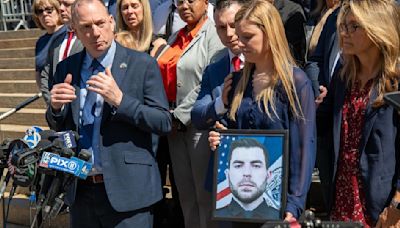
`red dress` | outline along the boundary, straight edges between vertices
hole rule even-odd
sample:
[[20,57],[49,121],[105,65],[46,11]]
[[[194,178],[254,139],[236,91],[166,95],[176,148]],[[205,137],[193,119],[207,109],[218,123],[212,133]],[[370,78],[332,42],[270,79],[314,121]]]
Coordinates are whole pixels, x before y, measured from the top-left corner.
[[335,201],[331,216],[331,219],[337,221],[358,221],[363,223],[365,227],[369,227],[373,225],[371,220],[366,210],[365,191],[364,193],[359,166],[360,157],[359,148],[364,121],[366,108],[369,101],[369,92],[372,84],[372,80],[369,80],[362,90],[360,87],[360,83],[356,82],[350,92],[346,96],[342,112],[341,139],[337,174],[336,179]]

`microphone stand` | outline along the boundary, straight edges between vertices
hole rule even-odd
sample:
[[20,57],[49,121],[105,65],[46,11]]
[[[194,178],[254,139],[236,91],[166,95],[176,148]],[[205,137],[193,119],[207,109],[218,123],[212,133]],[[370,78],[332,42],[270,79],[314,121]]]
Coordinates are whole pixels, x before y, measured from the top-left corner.
[[41,92],[34,96],[27,99],[19,104],[14,108],[13,108],[6,112],[0,115],[0,121],[6,118],[16,112],[33,102],[43,96]]

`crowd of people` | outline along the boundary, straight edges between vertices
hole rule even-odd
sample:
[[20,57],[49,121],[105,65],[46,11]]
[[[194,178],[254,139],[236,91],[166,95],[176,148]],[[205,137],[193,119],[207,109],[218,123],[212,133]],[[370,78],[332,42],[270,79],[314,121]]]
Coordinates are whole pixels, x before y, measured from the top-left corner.
[[[265,213],[267,218],[291,222],[299,220],[304,210],[314,168],[318,168],[326,207],[332,221],[358,221],[366,227],[400,227],[400,122],[398,111],[383,100],[384,93],[399,91],[400,75],[400,6],[396,0],[249,0],[161,0],[34,0],[32,9],[34,22],[46,32],[36,43],[36,81],[48,106],[46,118],[51,129],[58,131],[73,130],[79,133],[78,149],[89,149],[93,168],[86,180],[78,180],[69,189],[66,200],[70,207],[71,227],[185,227],[189,228],[238,227],[260,227],[261,224],[213,220],[213,156],[221,141],[219,129],[247,129],[288,130],[289,140],[288,161],[288,178],[284,212],[280,213],[262,199],[267,177],[268,158],[265,148],[251,140],[232,145],[227,173],[232,194],[232,204],[217,210],[214,215],[232,213]],[[166,191],[163,187],[168,174],[176,209],[172,213],[175,221],[161,221],[165,213]],[[248,162],[252,155],[263,158]],[[242,180],[252,184],[238,185]]]

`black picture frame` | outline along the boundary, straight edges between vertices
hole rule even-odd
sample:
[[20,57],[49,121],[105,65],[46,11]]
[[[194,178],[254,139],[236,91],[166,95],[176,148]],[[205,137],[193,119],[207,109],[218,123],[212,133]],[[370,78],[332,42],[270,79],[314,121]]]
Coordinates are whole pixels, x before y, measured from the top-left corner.
[[[213,200],[213,205],[212,216],[214,220],[249,222],[260,223],[282,221],[285,211],[287,194],[288,174],[288,151],[289,147],[288,134],[288,130],[216,130],[221,134],[220,143],[214,155]],[[267,150],[261,150],[249,152],[242,150],[255,147],[253,141],[258,141],[258,146],[262,146]],[[265,163],[264,157],[259,155],[263,152],[268,154],[268,164]],[[233,143],[235,154],[232,158],[231,149]],[[242,151],[235,150],[240,147]],[[231,165],[229,160],[233,160]],[[255,201],[251,201],[256,197]]]

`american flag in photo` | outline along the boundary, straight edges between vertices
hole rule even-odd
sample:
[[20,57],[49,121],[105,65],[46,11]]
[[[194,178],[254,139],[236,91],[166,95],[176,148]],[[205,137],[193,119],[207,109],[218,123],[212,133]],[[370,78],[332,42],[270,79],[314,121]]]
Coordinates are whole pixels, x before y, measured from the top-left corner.
[[[226,178],[225,171],[229,166],[229,145],[234,141],[243,138],[241,135],[241,137],[229,135],[221,135],[221,143],[218,149],[218,160],[215,162],[218,162],[217,177],[216,202],[216,209],[224,207],[230,203],[232,199],[232,196],[229,185],[229,182]],[[282,157],[280,156],[270,165],[268,169],[267,190],[263,195],[264,198],[269,206],[273,207],[280,210],[281,204],[281,197],[282,163]],[[260,141],[264,146],[265,142],[260,140],[260,138],[254,138]]]
[[234,141],[238,139],[237,137],[227,135],[227,136],[222,135],[221,138],[221,143],[218,148],[219,158],[217,162],[219,162],[218,167],[217,183],[216,204],[216,208],[218,209],[223,207],[227,205],[231,202],[232,196],[229,186],[229,183],[225,175],[225,170],[228,168],[229,164],[228,165],[229,145],[230,145],[232,141]]

